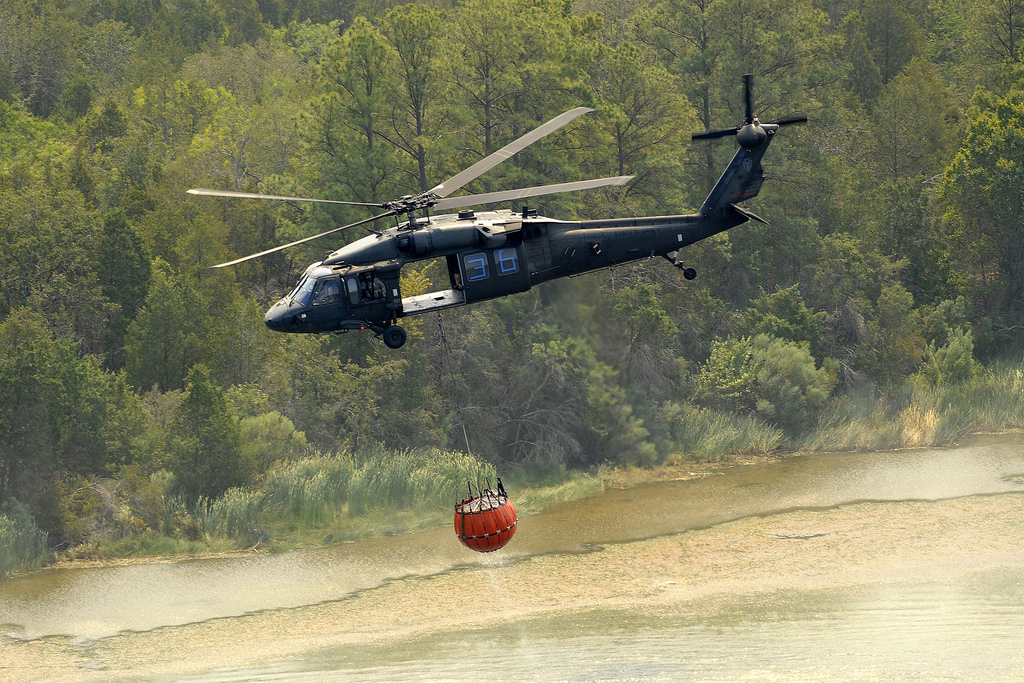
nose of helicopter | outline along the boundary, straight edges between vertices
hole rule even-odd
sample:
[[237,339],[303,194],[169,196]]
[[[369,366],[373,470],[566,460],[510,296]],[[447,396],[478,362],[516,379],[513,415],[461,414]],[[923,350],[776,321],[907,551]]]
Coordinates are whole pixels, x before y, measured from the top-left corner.
[[302,307],[282,299],[272,306],[265,314],[264,319],[266,326],[272,330],[279,331],[284,331],[295,328],[298,324],[302,322],[299,318],[301,315]]

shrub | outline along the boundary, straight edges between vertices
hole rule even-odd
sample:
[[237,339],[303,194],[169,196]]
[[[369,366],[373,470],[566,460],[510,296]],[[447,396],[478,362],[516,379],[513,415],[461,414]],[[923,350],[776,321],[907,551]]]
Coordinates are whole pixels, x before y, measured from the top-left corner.
[[714,343],[710,357],[696,378],[695,402],[712,409],[754,413],[783,429],[792,436],[813,425],[836,383],[836,377],[823,368],[817,368],[806,343],[796,343],[762,334],[750,339],[732,339]]
[[932,341],[925,349],[923,363],[915,377],[933,387],[944,384],[961,384],[973,378],[978,373],[978,365],[973,356],[973,336],[970,328],[958,327],[948,332],[946,345],[938,346]]

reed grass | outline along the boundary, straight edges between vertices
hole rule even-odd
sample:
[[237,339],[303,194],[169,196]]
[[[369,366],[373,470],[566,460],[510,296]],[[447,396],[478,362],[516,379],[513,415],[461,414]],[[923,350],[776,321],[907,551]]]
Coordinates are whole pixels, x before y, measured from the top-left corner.
[[670,406],[663,416],[667,421],[672,451],[665,460],[668,464],[687,460],[716,461],[725,455],[740,454],[765,454],[778,450],[788,441],[782,430],[753,415],[728,413],[690,406]]
[[0,512],[0,579],[15,572],[31,570],[39,567],[46,561],[50,554],[47,549],[46,541],[47,537],[46,533],[38,529],[26,507],[15,500],[6,503]]
[[426,506],[446,508],[466,481],[497,481],[493,465],[461,452],[430,448],[394,450],[376,446],[353,454],[321,455],[279,465],[268,473],[266,484],[271,503],[280,513],[296,517],[304,523],[317,523],[332,520],[343,507],[349,516],[358,516],[377,508],[399,509]]
[[267,532],[260,524],[262,518],[265,514],[267,502],[269,497],[266,491],[239,487],[229,489],[219,498],[206,506],[206,512],[202,518],[204,527],[210,536],[219,536],[234,540],[242,547],[252,546],[266,539]]
[[178,555],[200,555],[231,552],[240,549],[240,544],[235,540],[222,537],[203,537],[195,540],[186,538],[168,536],[152,529],[147,529],[138,534],[82,544],[71,549],[61,556],[66,559],[84,559],[97,560],[133,557],[156,557]]
[[319,525],[332,520],[347,500],[347,492],[355,466],[352,456],[346,455],[325,456],[319,454],[299,460],[280,463],[271,469],[266,476],[265,486],[269,496],[269,503],[277,510],[278,514],[290,517],[302,525],[311,526]]
[[872,450],[945,445],[972,433],[1024,428],[1024,363],[1003,363],[981,372],[966,382],[933,387],[925,383],[908,383],[901,391],[879,396],[862,393],[841,397],[821,416],[817,427],[797,444],[800,449],[833,451],[850,450]]

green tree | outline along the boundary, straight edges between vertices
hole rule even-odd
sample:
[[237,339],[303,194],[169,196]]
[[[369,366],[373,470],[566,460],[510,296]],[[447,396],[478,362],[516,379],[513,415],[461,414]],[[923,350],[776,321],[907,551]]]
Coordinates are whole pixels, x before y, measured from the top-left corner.
[[694,398],[699,404],[716,409],[755,413],[786,431],[791,436],[798,436],[813,425],[836,383],[836,378],[824,368],[818,368],[806,345],[776,338],[766,334],[760,334],[752,338],[730,339],[715,344],[708,362],[703,366],[695,381],[697,392]]
[[801,297],[798,283],[784,289],[779,289],[772,293],[762,292],[761,296],[751,302],[749,307],[741,313],[740,330],[743,334],[752,336],[763,333],[777,338],[807,345],[812,354],[820,360],[822,356],[821,344],[826,314],[822,312],[815,312],[808,308]]
[[243,417],[239,422],[239,456],[247,468],[254,472],[265,472],[274,463],[281,460],[288,460],[300,456],[305,450],[307,441],[304,433],[296,430],[291,420],[275,411],[251,417]]
[[[909,265],[904,280],[915,295],[926,302],[950,294],[950,278],[941,243],[941,236],[927,212],[931,191],[949,157],[957,125],[945,87],[935,66],[922,58],[914,58],[902,73],[890,80],[877,100],[871,117],[872,159],[874,171],[871,182],[876,188],[874,195],[877,205],[873,220],[878,226],[876,233],[879,246],[896,260],[906,259]],[[929,112],[928,116],[922,117],[919,112]]]
[[112,139],[124,136],[128,131],[128,122],[123,109],[114,100],[107,100],[101,108],[88,114],[81,123],[82,134],[89,146],[94,148],[103,145]]
[[752,340],[752,364],[755,370],[756,382],[756,411],[760,416],[782,428],[791,437],[805,432],[814,425],[818,414],[825,405],[836,383],[836,378],[824,368],[818,368],[806,345],[775,338],[761,333]]
[[699,126],[689,102],[678,92],[678,81],[662,66],[648,63],[642,51],[629,43],[610,50],[590,68],[591,80],[600,102],[601,118],[593,124],[601,132],[594,138],[593,147],[603,152],[595,155],[598,162],[594,175],[632,175],[636,177],[624,190],[612,192],[608,207],[595,213],[610,215],[656,213],[676,213],[691,200],[695,203],[696,199],[685,192],[690,180],[685,165],[689,155],[687,132],[697,130]]
[[[1020,228],[1024,221],[1024,155],[1024,92],[1014,91],[1002,99],[981,93],[976,97],[969,115],[967,138],[945,173],[941,191],[945,212],[943,220],[952,252],[959,254],[957,269],[963,270],[974,291],[974,300],[981,314],[991,316],[997,327],[1014,328],[1024,322],[1024,232]],[[1021,335],[1010,336],[1015,346],[1020,346]]]
[[[262,27],[255,25],[259,21],[251,3],[241,2],[234,9],[227,3],[220,5],[213,0],[177,0],[173,3],[163,4],[162,9],[167,19],[169,38],[180,44],[189,52],[196,52],[208,41],[217,39],[225,31],[228,18],[236,22],[232,37],[237,38],[240,32],[243,39],[250,37],[260,38]],[[251,31],[248,36],[246,30]]]
[[[459,170],[496,151],[506,143],[526,133],[539,123],[588,100],[583,64],[589,52],[583,26],[570,15],[567,5],[556,0],[471,0],[461,4],[450,25],[447,63],[465,125],[460,147],[466,153],[457,163]],[[523,154],[493,170],[477,182],[485,192],[497,187],[500,177],[503,186],[536,184],[539,179],[536,169],[529,169],[528,159],[542,157],[547,146],[540,142]],[[549,172],[568,161],[564,157],[546,160]]]
[[972,356],[974,347],[971,329],[958,326],[949,332],[946,344],[939,346],[932,342],[925,347],[923,360],[917,376],[933,387],[948,384],[960,384],[973,378],[979,372],[979,365]]
[[[640,38],[657,50],[671,72],[681,79],[686,97],[697,106],[699,120],[705,129],[733,126],[742,120],[744,108],[740,76],[745,73],[755,74],[755,106],[764,120],[770,120],[770,114],[782,114],[808,107],[808,96],[831,78],[830,70],[839,46],[838,38],[826,34],[828,17],[807,0],[661,0],[648,11],[638,13]],[[719,147],[705,146],[706,188],[717,178]]]
[[979,26],[984,47],[990,60],[996,64],[1019,63],[1021,59],[1021,49],[1024,45],[1024,3],[1020,0],[993,0],[979,4]]
[[191,366],[201,359],[199,332],[205,319],[205,307],[198,294],[185,277],[176,276],[167,263],[158,258],[154,263],[152,277],[145,303],[127,329],[125,343],[127,374],[133,385],[143,391],[156,385],[163,391],[182,388],[186,374]]
[[874,316],[866,322],[866,337],[858,352],[861,367],[881,382],[895,383],[910,375],[921,362],[925,344],[920,328],[920,313],[915,309],[913,295],[898,283],[883,289],[877,300]]
[[4,59],[0,59],[0,100],[9,104],[13,102],[18,92],[18,88],[10,68]]
[[713,342],[710,355],[695,378],[694,382],[695,392],[694,400],[699,404],[714,409],[734,411],[753,411],[757,405],[754,393],[755,371],[752,366],[753,350],[749,338],[729,338]]
[[59,335],[81,339],[85,352],[100,352],[104,342],[107,313],[92,258],[95,251],[98,217],[86,204],[80,191],[59,188],[48,189],[41,183],[31,183],[21,191],[0,191],[0,222],[5,227],[0,233],[0,315],[18,306],[27,306],[43,314],[50,328]]
[[925,32],[921,22],[926,14],[925,3],[920,0],[862,0],[859,9],[863,17],[869,47],[873,60],[879,71],[883,85],[896,77],[913,58],[924,53],[925,47]]
[[265,38],[267,34],[267,30],[263,23],[263,17],[260,11],[260,6],[257,0],[216,0],[220,15],[226,28],[226,43],[235,46],[245,43],[255,43],[258,39]]
[[98,244],[96,259],[98,277],[105,297],[118,306],[118,310],[111,313],[106,349],[108,366],[116,369],[122,367],[125,361],[123,345],[128,321],[133,319],[145,300],[151,278],[151,269],[149,256],[138,234],[125,218],[124,212],[119,209],[107,215],[104,220],[103,231]]
[[444,44],[444,15],[436,9],[412,3],[389,10],[381,25],[381,31],[394,51],[394,62],[399,72],[400,84],[390,95],[392,111],[382,135],[413,162],[410,174],[415,181],[409,185],[421,193],[429,190],[438,180],[437,160],[431,160],[431,167],[428,174],[428,155],[441,145],[453,143],[448,134],[451,123],[450,90],[443,79],[444,73],[441,60]]
[[110,94],[126,82],[131,62],[139,42],[128,25],[114,20],[104,20],[91,27],[83,56],[84,68],[98,95]]
[[17,309],[0,324],[0,437],[0,497],[15,496],[30,506],[42,528],[53,533],[55,542],[62,540],[62,520],[58,513],[54,481],[57,476],[106,474],[110,466],[130,460],[133,440],[142,428],[141,405],[121,376],[103,372],[96,357],[80,355],[78,345],[71,339],[54,337],[39,314],[25,309]]
[[69,81],[79,68],[78,54],[86,28],[78,24],[55,3],[38,3],[30,4],[6,3],[0,9],[0,58],[8,64],[29,109],[33,115],[45,118],[52,114]]
[[38,511],[48,490],[47,480],[59,466],[60,420],[59,402],[61,390],[57,366],[76,352],[71,341],[54,341],[38,313],[20,309],[0,323],[0,403],[0,491],[6,496],[16,496]]
[[866,109],[870,109],[883,87],[882,77],[869,48],[867,30],[863,16],[858,11],[852,11],[844,17],[840,30],[845,40],[845,47],[848,61],[847,86],[858,97]]
[[171,449],[174,459],[174,471],[176,483],[185,495],[191,498],[202,497],[215,498],[229,488],[245,483],[252,474],[246,467],[240,452],[241,442],[238,423],[231,411],[225,393],[211,381],[209,370],[201,363],[191,368],[185,381],[185,396],[176,410],[171,429]]
[[[379,135],[387,127],[388,98],[396,92],[392,69],[394,54],[381,32],[365,19],[357,19],[341,38],[328,45],[322,61],[320,85],[324,93],[313,101],[306,119],[306,135],[324,197],[343,200],[371,202],[399,194],[394,188],[399,162],[395,149]],[[366,217],[365,212],[331,208],[315,213],[332,226]]]
[[87,76],[83,73],[77,73],[69,80],[55,106],[55,115],[59,116],[70,122],[80,119],[89,111],[93,98],[93,87]]

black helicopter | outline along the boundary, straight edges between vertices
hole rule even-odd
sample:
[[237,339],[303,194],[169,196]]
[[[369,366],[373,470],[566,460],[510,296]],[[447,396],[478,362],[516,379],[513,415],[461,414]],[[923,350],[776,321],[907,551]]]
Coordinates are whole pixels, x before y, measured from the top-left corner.
[[[502,161],[592,109],[581,107],[564,113],[428,191],[378,204],[290,197],[190,188],[188,194],[356,205],[386,209],[383,213],[312,236],[212,267],[225,267],[386,217],[406,215],[407,221],[352,242],[310,266],[292,291],[267,311],[264,322],[271,329],[284,332],[318,333],[366,329],[376,332],[391,349],[404,345],[407,334],[397,321],[401,318],[523,292],[540,283],[592,271],[643,258],[662,256],[681,269],[684,277],[692,280],[697,272],[678,261],[680,249],[750,220],[766,221],[736,204],[757,195],[763,182],[762,156],[781,125],[806,121],[806,116],[791,116],[772,123],[761,123],[753,112],[751,75],[744,75],[746,115],[742,126],[692,135],[693,140],[735,136],[739,149],[696,214],[580,221],[564,221],[540,216],[532,209],[485,211],[462,210],[452,214],[431,216],[429,211],[503,202],[537,196],[627,183],[633,176],[622,176],[457,197],[448,196]],[[451,286],[445,290],[402,298],[399,271],[408,263],[445,257]]]

